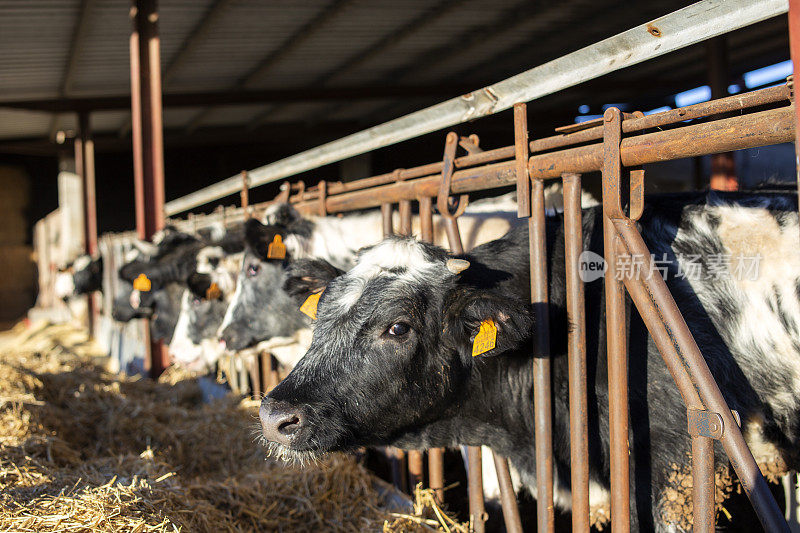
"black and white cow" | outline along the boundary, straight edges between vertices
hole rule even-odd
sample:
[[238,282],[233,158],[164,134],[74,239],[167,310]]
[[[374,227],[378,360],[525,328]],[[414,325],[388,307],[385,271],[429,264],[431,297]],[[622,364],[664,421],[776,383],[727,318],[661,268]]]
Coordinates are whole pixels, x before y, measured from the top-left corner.
[[[522,226],[456,260],[440,248],[406,238],[392,238],[360,252],[356,266],[345,273],[321,261],[297,261],[287,283],[300,299],[321,289],[311,347],[289,375],[263,401],[259,412],[266,446],[287,461],[302,461],[329,451],[388,445],[409,449],[485,444],[512,461],[527,488],[535,493],[534,431],[531,332],[538,316],[529,303],[529,260],[527,227]],[[651,197],[638,226],[663,275],[729,406],[740,413],[744,435],[762,469],[775,473],[800,467],[800,252],[796,195],[694,193]],[[686,431],[686,409],[658,351],[637,313],[631,310],[628,334],[629,360],[632,531],[679,531],[686,528],[684,509],[674,512],[675,495],[689,498],[681,480],[688,475],[689,438]],[[570,508],[567,345],[569,321],[566,311],[563,218],[548,217],[547,223],[554,422],[553,427],[556,506]],[[608,391],[603,280],[586,282],[590,495],[592,509],[608,507],[609,482]],[[593,207],[583,212],[584,249],[602,255],[602,209]],[[482,322],[492,318],[497,329],[496,347],[477,357],[471,356],[472,344]],[[716,447],[716,467],[728,465],[720,447]]]
[[[235,294],[220,331],[220,337],[230,350],[239,351],[258,344],[261,350],[277,350],[286,355],[282,357],[276,356],[282,364],[291,367],[307,349],[310,338],[308,317],[300,313],[294,301],[284,290],[285,270],[292,260],[312,257],[324,259],[339,268],[347,268],[352,265],[358,249],[379,242],[382,238],[381,214],[377,210],[340,217],[303,217],[288,204],[278,204],[267,213],[265,225],[253,220],[246,223],[246,250]],[[459,220],[465,246],[469,247],[502,236],[516,221],[516,204],[511,196],[507,196],[473,203]],[[280,235],[287,248],[287,259],[269,259],[268,245],[276,235]],[[441,243],[445,238],[444,228],[438,215],[434,220],[435,238]],[[411,230],[418,234],[420,228],[416,226]]]
[[182,295],[180,311],[175,330],[169,345],[169,353],[174,361],[191,370],[210,370],[224,352],[224,347],[216,337],[235,290],[237,275],[241,269],[242,253],[242,241],[240,237],[231,247],[211,246],[202,249],[197,256],[197,268],[186,281],[187,288]]
[[[152,339],[169,341],[172,337],[179,315],[181,298],[188,278],[196,268],[197,253],[209,243],[197,237],[168,227],[155,238],[153,243],[138,243],[139,253],[137,258],[120,267],[118,273],[119,279],[118,290],[113,303],[112,312],[114,319],[123,322],[139,318],[149,318]],[[133,284],[140,275],[146,276],[150,283],[150,290],[146,291],[135,290]]]
[[57,274],[54,286],[55,296],[60,299],[64,299],[74,296],[86,294],[96,291],[100,291],[102,287],[103,261],[102,257],[93,258],[89,255],[81,255],[69,267]]

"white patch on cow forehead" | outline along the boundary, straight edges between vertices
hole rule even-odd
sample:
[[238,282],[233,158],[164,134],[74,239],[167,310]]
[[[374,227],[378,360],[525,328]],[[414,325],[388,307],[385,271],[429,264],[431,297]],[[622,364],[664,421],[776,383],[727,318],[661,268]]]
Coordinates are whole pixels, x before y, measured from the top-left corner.
[[387,240],[363,251],[359,256],[356,266],[350,271],[349,275],[359,276],[364,272],[372,272],[378,270],[405,269],[411,272],[431,269],[437,267],[444,268],[444,262],[432,260],[425,252],[422,243],[412,239],[406,240]]
[[401,281],[405,280],[410,281],[421,278],[437,270],[447,273],[445,263],[441,261],[432,260],[425,252],[421,243],[412,239],[406,240],[387,240],[361,252],[356,265],[342,277],[342,285],[344,289],[336,302],[340,312],[345,312],[353,306],[360,298],[365,288],[370,281],[379,277],[393,277]]

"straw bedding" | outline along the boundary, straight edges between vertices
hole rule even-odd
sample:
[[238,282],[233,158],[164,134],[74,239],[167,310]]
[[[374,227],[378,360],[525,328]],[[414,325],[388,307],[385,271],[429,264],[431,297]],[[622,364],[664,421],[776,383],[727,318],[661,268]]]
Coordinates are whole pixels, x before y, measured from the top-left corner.
[[104,531],[108,532],[215,531],[468,531],[464,525],[453,522],[435,504],[429,491],[417,490],[415,504],[405,512],[393,512],[386,496],[392,491],[348,455],[332,455],[318,463],[301,469],[266,460],[264,452],[255,442],[256,403],[230,398],[203,405],[196,379],[170,372],[158,382],[112,375],[102,368],[102,354],[83,332],[67,325],[38,325],[30,328],[20,325],[0,337],[0,531]]

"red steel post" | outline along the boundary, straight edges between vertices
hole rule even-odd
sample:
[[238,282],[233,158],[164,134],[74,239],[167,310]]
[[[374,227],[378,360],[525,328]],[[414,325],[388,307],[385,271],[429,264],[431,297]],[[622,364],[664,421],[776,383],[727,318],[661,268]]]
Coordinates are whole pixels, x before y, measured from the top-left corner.
[[[94,258],[98,252],[97,237],[97,220],[95,174],[94,145],[91,135],[89,113],[79,113],[79,129],[80,141],[76,143],[76,168],[81,178],[82,187],[84,252]],[[87,294],[87,319],[90,335],[94,335],[94,326],[98,311],[94,292]]]
[[[141,238],[148,240],[164,226],[164,182],[163,133],[161,93],[160,41],[158,31],[158,13],[156,0],[133,0],[131,13],[134,29],[131,37],[132,125],[134,160],[134,174],[136,193],[137,232]],[[169,361],[167,350],[162,342],[153,342],[150,346],[148,370],[152,378],[162,374]]]

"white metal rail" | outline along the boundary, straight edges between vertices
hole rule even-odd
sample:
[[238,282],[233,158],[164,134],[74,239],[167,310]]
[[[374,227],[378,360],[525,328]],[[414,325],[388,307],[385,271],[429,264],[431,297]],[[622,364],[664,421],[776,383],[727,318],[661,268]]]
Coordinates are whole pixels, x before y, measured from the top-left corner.
[[[527,102],[601,76],[787,12],[789,0],[704,0],[684,8],[479,90],[438,104],[255,169],[248,172],[251,186],[262,185],[464,122],[508,109],[518,102]],[[241,187],[241,176],[238,174],[165,204],[166,215],[171,216],[238,192]]]

